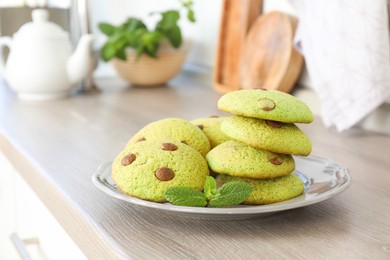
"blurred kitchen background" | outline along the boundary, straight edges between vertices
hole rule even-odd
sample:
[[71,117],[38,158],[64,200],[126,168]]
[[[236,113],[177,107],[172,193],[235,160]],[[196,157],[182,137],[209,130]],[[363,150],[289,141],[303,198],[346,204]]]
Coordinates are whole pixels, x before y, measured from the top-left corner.
[[[136,0],[55,0],[0,0],[0,36],[11,35],[17,31],[24,23],[31,21],[31,9],[41,7],[48,8],[50,13],[50,20],[58,24],[65,30],[70,32],[71,39],[75,44],[82,34],[92,32],[96,37],[93,47],[96,52],[102,45],[106,38],[98,31],[97,24],[101,22],[109,22],[118,25],[130,16],[136,16],[147,19],[151,9],[160,10],[178,7],[178,0],[146,0],[142,1]],[[181,24],[185,38],[190,38],[192,43],[191,50],[183,70],[187,73],[200,73],[210,78],[210,87],[212,87],[212,76],[215,63],[223,1],[219,0],[208,1],[204,0],[194,0],[194,9],[197,20],[194,25],[181,19]],[[321,98],[319,98],[319,91],[315,91],[315,86],[305,66],[292,93],[305,101],[317,116],[322,116]],[[371,112],[354,127],[361,127],[386,134],[390,134],[390,109],[389,100]],[[302,6],[307,1],[281,0],[264,0],[263,5],[263,13],[267,13],[273,10],[281,11],[297,17],[304,14]],[[94,77],[116,77],[116,73],[109,63],[100,62],[94,73]],[[386,1],[374,0],[367,0],[362,2],[378,7],[378,1],[386,5]],[[305,7],[309,8],[311,4],[307,4]],[[360,2],[361,6],[363,10],[365,8]],[[385,46],[386,51],[390,46]],[[317,1],[326,3],[328,1]],[[388,29],[388,22],[385,27]]]

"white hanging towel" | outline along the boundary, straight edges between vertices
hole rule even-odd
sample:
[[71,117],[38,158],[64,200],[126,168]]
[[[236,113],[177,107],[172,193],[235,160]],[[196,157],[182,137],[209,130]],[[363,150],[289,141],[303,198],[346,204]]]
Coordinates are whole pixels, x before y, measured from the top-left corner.
[[299,22],[294,44],[303,54],[313,86],[322,103],[321,111],[324,123],[328,127],[334,125],[340,132],[353,126],[384,102],[390,96],[390,69],[389,46],[389,24],[386,0],[359,0],[355,1],[347,0],[289,0],[295,8],[299,17]]

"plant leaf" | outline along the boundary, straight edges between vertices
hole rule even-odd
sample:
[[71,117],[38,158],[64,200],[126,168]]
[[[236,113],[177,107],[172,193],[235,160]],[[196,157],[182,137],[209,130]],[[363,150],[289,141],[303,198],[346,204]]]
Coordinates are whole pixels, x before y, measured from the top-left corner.
[[146,32],[142,37],[142,43],[147,51],[154,54],[155,55],[157,51],[162,37],[160,33],[158,32]]
[[184,1],[185,0],[180,0],[180,1],[182,5],[187,11],[187,19],[191,22],[193,23],[196,22],[194,11],[192,8],[194,3],[193,2],[192,0]]
[[187,8],[191,8],[193,4],[193,1],[192,0],[184,1],[181,0],[181,2],[183,6],[183,7]]
[[161,12],[162,18],[157,24],[156,29],[159,30],[169,30],[173,27],[176,27],[177,25],[178,20],[180,19],[180,15],[178,11],[174,10],[170,10],[162,13]]
[[137,58],[138,58],[143,54],[145,54],[151,57],[156,58],[158,49],[159,49],[160,43],[163,37],[163,35],[159,32],[154,31],[152,32],[145,30],[141,31],[141,29],[140,29],[136,31],[136,35],[134,37],[134,41],[128,43],[132,43],[131,47],[135,49],[137,54]]
[[196,20],[194,12],[192,9],[189,9],[187,14],[187,18],[189,21],[193,23],[197,21]]
[[204,193],[207,199],[210,200],[215,194],[217,189],[216,188],[216,183],[215,179],[211,176],[207,176],[204,187]]
[[109,42],[108,42],[101,48],[100,53],[100,54],[103,60],[107,62],[108,61],[114,57],[116,53],[116,50],[114,46]]
[[123,49],[118,49],[115,55],[115,57],[116,57],[121,60],[126,61],[127,59],[125,51],[125,48],[121,48]]
[[166,32],[165,35],[168,39],[172,45],[173,47],[178,48],[181,46],[182,41],[182,37],[181,32],[179,27],[174,27],[170,29],[172,30]]
[[106,23],[99,23],[98,27],[102,33],[103,32],[106,36],[110,36],[112,35],[116,32],[117,28],[114,26],[110,24]]
[[156,31],[158,31],[162,33],[169,41],[173,47],[177,48],[181,46],[182,40],[182,36],[181,31],[177,23],[180,18],[180,15],[178,11],[176,11],[171,10],[163,13],[162,14],[162,19],[157,23],[156,27]]
[[245,201],[250,195],[253,189],[252,187],[251,187],[246,183],[238,181],[234,181],[226,183],[223,186],[218,189],[214,197],[209,201],[209,205],[212,207],[223,207],[235,205],[239,204]]
[[202,192],[194,190],[189,188],[183,187],[172,187],[168,188],[164,195],[164,196],[167,200],[168,201],[175,205],[182,206],[203,207],[207,205],[207,201],[205,196]]
[[128,32],[133,32],[137,30],[138,29],[147,29],[146,25],[140,20],[136,18],[128,18],[126,22],[122,25],[123,29]]

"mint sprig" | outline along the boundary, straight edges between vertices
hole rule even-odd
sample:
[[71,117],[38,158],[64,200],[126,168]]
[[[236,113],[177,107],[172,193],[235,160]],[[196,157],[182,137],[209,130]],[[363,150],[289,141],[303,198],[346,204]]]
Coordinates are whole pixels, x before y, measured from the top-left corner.
[[217,189],[215,180],[212,176],[208,176],[205,183],[203,192],[197,191],[190,188],[184,187],[172,187],[168,188],[164,195],[167,201],[175,205],[182,206],[204,207],[204,206],[208,205],[211,207],[225,207],[240,204],[246,200],[250,195],[253,189],[247,183],[238,181],[234,181],[226,183]]
[[247,199],[251,193],[253,189],[246,183],[238,181],[234,181],[226,183],[217,190],[215,195],[210,199],[209,204],[212,207],[222,207],[240,204],[241,203]]
[[203,207],[207,205],[207,201],[206,196],[202,192],[194,190],[189,188],[183,187],[171,187],[165,192],[164,196],[168,201],[175,205],[182,206]]
[[210,200],[215,196],[217,189],[216,187],[216,183],[215,179],[211,176],[207,176],[204,187],[204,193],[207,199]]
[[108,23],[99,23],[98,27],[101,32],[107,36],[107,40],[99,52],[104,61],[108,61],[114,58],[125,60],[127,59],[125,50],[130,47],[136,51],[137,58],[140,58],[144,54],[153,58],[157,58],[157,53],[160,48],[162,42],[165,38],[174,48],[179,48],[183,43],[181,28],[180,30],[179,24],[181,9],[187,10],[187,19],[192,23],[196,21],[194,13],[192,0],[179,0],[181,8],[177,10],[170,10],[159,12],[153,12],[149,14],[159,17],[153,29],[149,27],[141,20],[134,17],[129,18],[121,24],[116,26]]

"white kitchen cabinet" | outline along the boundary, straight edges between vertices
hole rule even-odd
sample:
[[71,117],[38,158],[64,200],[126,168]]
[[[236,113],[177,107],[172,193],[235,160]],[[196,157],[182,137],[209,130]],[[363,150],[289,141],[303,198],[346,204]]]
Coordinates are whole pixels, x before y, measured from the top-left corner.
[[14,175],[11,171],[10,166],[8,162],[0,152],[0,259],[17,259],[18,255],[10,239],[10,235],[16,230],[16,209],[15,200],[16,202],[15,193],[15,178],[12,176]]
[[32,260],[39,259],[87,259],[40,200],[9,162],[4,155],[0,153],[0,259],[21,259],[13,244],[10,237],[12,233],[24,242],[24,247]]

